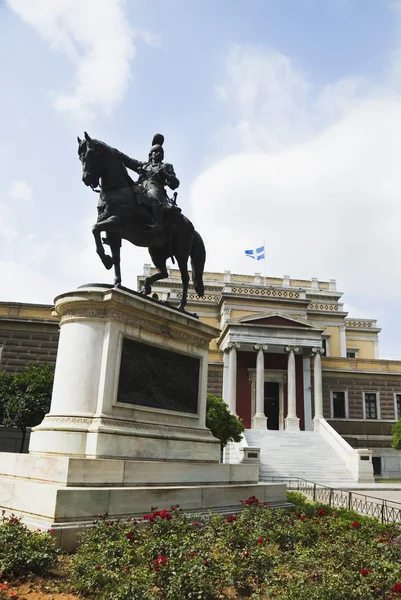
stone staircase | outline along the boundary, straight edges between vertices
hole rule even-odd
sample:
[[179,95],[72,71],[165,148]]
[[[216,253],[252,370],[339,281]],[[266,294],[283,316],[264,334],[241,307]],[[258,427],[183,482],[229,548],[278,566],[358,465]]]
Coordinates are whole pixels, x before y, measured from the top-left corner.
[[355,484],[356,481],[344,462],[326,440],[318,433],[310,431],[293,432],[264,430],[244,430],[245,438],[248,446],[260,447],[260,479],[268,481],[270,477],[300,477],[310,481],[334,487]]

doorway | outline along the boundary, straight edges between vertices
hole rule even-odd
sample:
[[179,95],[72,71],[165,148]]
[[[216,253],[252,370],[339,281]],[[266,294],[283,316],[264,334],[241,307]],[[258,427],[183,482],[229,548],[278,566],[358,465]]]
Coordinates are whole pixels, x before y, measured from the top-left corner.
[[264,384],[264,412],[267,419],[267,428],[270,430],[280,430],[279,424],[280,400],[280,386],[279,382],[274,382],[266,381]]

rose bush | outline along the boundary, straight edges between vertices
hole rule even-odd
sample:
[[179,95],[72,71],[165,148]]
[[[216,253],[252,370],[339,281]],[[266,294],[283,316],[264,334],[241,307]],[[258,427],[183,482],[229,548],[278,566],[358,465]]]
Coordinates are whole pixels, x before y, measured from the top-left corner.
[[241,500],[242,509],[238,514],[201,516],[185,515],[176,505],[169,510],[156,511],[137,521],[133,520],[111,523],[104,515],[93,529],[83,531],[81,545],[73,561],[72,576],[76,590],[99,599],[132,600],[177,600],[190,599],[213,600],[220,598],[273,598],[291,600],[360,600],[401,598],[401,528],[397,525],[381,525],[378,521],[349,512],[308,502],[297,494],[289,494],[289,499],[298,506],[295,512],[273,510],[254,497]]
[[0,573],[2,577],[20,577],[32,573],[43,575],[47,573],[56,565],[57,559],[57,550],[51,532],[31,531],[23,524],[19,518],[13,515],[7,517],[3,514],[0,523]]

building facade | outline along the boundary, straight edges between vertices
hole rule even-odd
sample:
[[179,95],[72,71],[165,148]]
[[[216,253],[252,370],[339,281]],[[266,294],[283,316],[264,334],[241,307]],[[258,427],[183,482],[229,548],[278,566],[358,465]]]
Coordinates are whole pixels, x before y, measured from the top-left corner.
[[[372,448],[376,474],[394,474],[401,471],[400,453],[391,449],[392,426],[401,416],[401,361],[379,359],[379,330],[376,320],[351,318],[344,310],[341,293],[337,289],[335,280],[326,281],[263,277],[258,272],[254,275],[237,275],[227,271],[223,273],[204,273],[205,296],[200,298],[190,289],[187,310],[197,313],[200,319],[220,329],[220,337],[211,343],[209,358],[209,391],[223,398],[249,429],[296,430],[312,430],[314,416],[323,416],[354,448]],[[157,282],[153,289],[161,300],[176,302],[180,297],[181,283],[179,271],[171,268],[168,279]],[[146,277],[156,271],[146,264],[143,275],[138,278],[138,290]]]

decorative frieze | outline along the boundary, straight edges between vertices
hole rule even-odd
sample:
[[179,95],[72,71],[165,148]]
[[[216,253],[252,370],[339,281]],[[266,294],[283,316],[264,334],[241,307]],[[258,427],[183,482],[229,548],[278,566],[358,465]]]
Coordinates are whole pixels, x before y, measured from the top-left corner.
[[375,321],[373,320],[346,320],[344,325],[348,328],[372,328],[374,325]]
[[[188,294],[187,296],[188,300],[205,301],[214,302],[218,302],[219,298],[219,296],[210,294],[207,294],[202,297],[196,294]],[[177,298],[181,298],[183,294],[177,294]]]
[[252,296],[259,296],[281,298],[296,299],[300,299],[300,293],[295,291],[288,291],[271,289],[257,288],[251,288],[233,287],[231,291],[236,294],[246,294]]
[[308,307],[308,310],[312,310],[331,311],[337,311],[340,309],[339,308],[338,304],[316,303],[310,303]]

